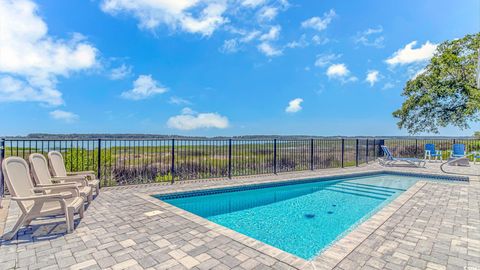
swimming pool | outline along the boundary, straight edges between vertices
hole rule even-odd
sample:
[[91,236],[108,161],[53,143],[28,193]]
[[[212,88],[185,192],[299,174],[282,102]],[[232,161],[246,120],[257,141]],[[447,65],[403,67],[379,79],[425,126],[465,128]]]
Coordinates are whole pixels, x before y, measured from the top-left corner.
[[201,191],[188,192],[154,196],[157,198],[216,223],[305,259],[310,259],[314,257],[340,237],[380,209],[386,204],[394,199],[419,180],[427,180],[423,177],[386,174],[371,175],[327,180],[321,179],[298,182],[275,183]]

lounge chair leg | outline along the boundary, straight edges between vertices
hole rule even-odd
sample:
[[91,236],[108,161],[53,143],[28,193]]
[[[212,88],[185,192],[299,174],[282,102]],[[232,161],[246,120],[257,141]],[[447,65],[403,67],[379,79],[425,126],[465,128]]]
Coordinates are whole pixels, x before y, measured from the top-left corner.
[[74,225],[74,210],[76,210],[72,207],[67,207],[65,215],[66,219],[67,229],[67,233],[71,233],[73,231]]
[[82,206],[80,206],[78,213],[80,218],[82,219],[84,217],[84,213],[85,209],[83,204]]
[[22,214],[19,218],[14,226],[11,231],[5,234],[4,233],[3,239],[6,240],[11,240],[17,233],[20,228],[24,223],[27,217],[27,214],[23,213]]
[[90,203],[93,201],[93,190],[92,188],[90,192],[87,196],[87,202]]
[[32,219],[26,219],[24,223],[24,225],[28,227],[32,221]]

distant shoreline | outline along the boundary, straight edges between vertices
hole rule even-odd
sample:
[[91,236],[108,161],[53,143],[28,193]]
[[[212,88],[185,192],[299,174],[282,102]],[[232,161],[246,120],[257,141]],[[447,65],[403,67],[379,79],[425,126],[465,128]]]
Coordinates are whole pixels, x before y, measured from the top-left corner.
[[100,133],[96,134],[60,134],[38,133],[33,133],[26,136],[0,136],[0,138],[13,139],[89,139],[251,139],[249,140],[258,139],[301,139],[306,139],[325,138],[329,139],[350,138],[360,138],[358,139],[367,138],[372,139],[376,138],[381,139],[446,139],[456,138],[473,139],[473,136],[338,136],[321,136],[299,135],[250,135],[228,136],[215,136],[211,137],[203,136],[189,136],[173,135],[151,134],[104,134]]

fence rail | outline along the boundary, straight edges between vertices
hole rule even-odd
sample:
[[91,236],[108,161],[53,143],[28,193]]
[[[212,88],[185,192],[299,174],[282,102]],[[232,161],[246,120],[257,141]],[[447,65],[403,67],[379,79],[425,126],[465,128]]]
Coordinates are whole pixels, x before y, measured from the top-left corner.
[[[109,186],[161,182],[170,182],[190,179],[211,178],[221,178],[248,175],[263,174],[356,166],[373,161],[382,154],[379,145],[387,145],[395,156],[412,157],[423,157],[425,143],[434,143],[439,150],[444,150],[445,158],[454,143],[464,143],[469,151],[480,151],[480,140],[468,139],[389,139],[342,138],[334,139],[321,139],[260,139],[256,140],[238,139],[82,139],[52,139],[48,140],[16,139],[0,139],[0,161],[9,156],[17,156],[27,159],[31,153],[41,153],[45,155],[51,150],[60,151],[64,157],[65,165],[68,171],[79,171],[90,170],[95,171],[103,186]],[[4,189],[3,180],[0,172],[1,193]]]

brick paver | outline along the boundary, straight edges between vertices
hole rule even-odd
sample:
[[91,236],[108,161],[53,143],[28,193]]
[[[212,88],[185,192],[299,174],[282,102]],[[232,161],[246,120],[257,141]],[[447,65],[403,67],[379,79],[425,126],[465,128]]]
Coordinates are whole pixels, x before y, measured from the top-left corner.
[[[192,181],[173,185],[152,185],[109,188],[102,189],[101,193],[88,208],[84,218],[73,233],[65,235],[65,223],[59,219],[35,220],[30,228],[22,229],[16,240],[0,242],[0,269],[218,269],[314,269],[314,264],[202,219],[189,213],[177,214],[182,211],[148,196],[148,194],[204,188],[218,186],[247,184],[262,181],[274,181],[286,179],[379,170],[378,164],[364,167],[339,170],[328,170],[273,176],[273,175],[225,180]],[[373,229],[359,245],[352,245],[352,251],[345,256],[318,258],[331,261],[324,264],[316,261],[315,266],[333,265],[338,269],[449,269],[480,268],[480,220],[479,213],[480,191],[478,178],[474,177],[470,184],[449,184],[426,182],[406,198],[404,203],[398,203],[397,210],[387,215],[378,214],[386,220]],[[18,207],[11,203],[6,226],[7,230],[18,214]],[[438,172],[436,165],[425,169],[400,168],[395,170],[421,172]]]

